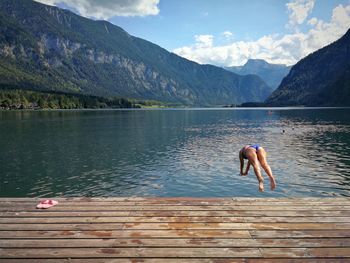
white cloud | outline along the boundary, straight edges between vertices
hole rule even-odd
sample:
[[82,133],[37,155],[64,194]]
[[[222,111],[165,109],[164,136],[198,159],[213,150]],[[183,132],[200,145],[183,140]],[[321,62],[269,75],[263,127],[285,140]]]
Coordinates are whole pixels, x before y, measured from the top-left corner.
[[213,43],[213,41],[214,37],[211,35],[195,35],[196,45],[194,45],[198,48],[205,48],[212,47]]
[[233,37],[233,33],[229,31],[226,31],[221,34],[228,40],[231,40]]
[[71,7],[78,11],[80,15],[93,18],[107,20],[114,16],[140,16],[157,15],[159,12],[158,3],[159,5],[159,0],[37,0],[35,1],[50,5],[57,5],[63,3],[69,7]]
[[197,43],[192,45],[175,49],[174,52],[179,55],[202,64],[212,64],[220,66],[226,66],[241,65],[245,63],[247,59],[252,58],[263,59],[271,63],[284,64],[290,65],[294,64],[307,55],[327,45],[341,37],[350,27],[350,4],[346,6],[339,5],[333,9],[331,21],[326,22],[313,17],[308,23],[312,28],[308,31],[304,33],[300,32],[296,32],[284,35],[270,35],[264,36],[254,41],[238,41],[223,45],[217,46],[213,45],[214,41],[214,37],[210,35],[210,45],[202,45],[198,44],[198,37],[196,37]]
[[286,4],[289,14],[289,18],[288,27],[292,28],[303,23],[307,17],[311,12],[314,6],[315,2],[315,0],[294,0]]
[[224,36],[229,38],[230,37],[234,34],[233,33],[229,31],[226,31],[222,33]]
[[313,17],[312,19],[308,20],[308,22],[307,23],[312,26],[315,26],[316,25],[318,20],[316,19],[318,18]]

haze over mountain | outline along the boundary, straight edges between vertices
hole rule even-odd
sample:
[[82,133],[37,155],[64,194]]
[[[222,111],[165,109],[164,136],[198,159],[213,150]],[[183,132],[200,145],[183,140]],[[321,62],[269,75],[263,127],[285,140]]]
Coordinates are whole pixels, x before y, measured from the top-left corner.
[[101,96],[120,96],[130,98],[150,99],[190,105],[217,105],[239,103],[250,101],[264,101],[272,91],[260,77],[252,75],[242,76],[211,65],[201,65],[178,56],[150,42],[130,35],[121,28],[105,21],[95,21],[76,15],[69,11],[45,5],[29,0],[0,0],[0,88],[17,88],[33,90],[59,91],[71,93],[86,94]]
[[261,78],[274,90],[278,87],[282,80],[288,73],[291,67],[292,66],[288,66],[281,64],[271,64],[261,59],[250,59],[242,66],[225,67],[225,69],[238,74],[243,75],[253,74],[257,75]]
[[291,68],[290,72],[283,80],[281,84],[266,101],[267,104],[277,106],[303,105],[308,106],[350,106],[350,29],[346,34],[338,40],[327,46],[307,56]]

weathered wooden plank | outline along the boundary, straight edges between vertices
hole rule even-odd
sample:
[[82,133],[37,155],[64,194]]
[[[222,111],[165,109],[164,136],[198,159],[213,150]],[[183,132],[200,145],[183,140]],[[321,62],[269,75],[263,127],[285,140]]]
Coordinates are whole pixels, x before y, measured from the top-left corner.
[[256,229],[267,230],[271,229],[278,230],[328,230],[340,230],[338,229],[350,230],[350,223],[272,223],[274,224],[268,223],[190,223],[187,222],[183,223],[124,223],[124,229],[188,229],[238,229],[251,230]]
[[80,217],[0,217],[0,224],[19,224],[26,223],[49,224],[56,223],[98,223],[154,223],[161,222],[166,223],[168,222],[173,223],[177,222],[178,223],[188,222],[197,223],[201,222],[204,223],[234,223],[232,222],[241,223],[350,223],[350,217],[327,217],[323,216],[311,217],[302,216],[294,217],[248,217],[216,216],[204,216],[200,217],[192,216],[187,216],[177,217],[179,216],[157,217],[150,216],[130,217],[123,216],[117,217],[102,217],[98,216],[94,217],[86,217],[82,216]]
[[291,201],[300,201],[311,202],[315,201],[326,202],[343,202],[350,201],[350,197],[276,197],[278,198],[270,197],[208,197],[1,197],[0,200],[3,201],[36,201],[46,199],[53,199],[61,201],[103,201],[101,202],[108,201],[162,201],[166,202],[171,201],[177,202],[184,201],[219,201],[228,200],[238,202],[252,202],[256,201],[267,202],[273,201],[277,202],[284,201],[286,202]]
[[[233,206],[218,206],[206,205],[190,206],[192,205],[184,206],[162,206],[158,205],[146,206],[141,205],[137,206],[106,206],[102,205],[98,206],[80,206],[72,207],[61,205],[57,205],[49,209],[53,211],[121,211],[149,211],[153,210],[176,211],[224,211],[226,210],[231,211],[274,211],[278,210],[283,211],[308,211],[312,210],[323,211],[350,211],[350,206],[338,205],[326,206],[310,206],[306,205],[300,206]],[[6,206],[0,206],[0,211],[33,211],[37,210],[35,205],[29,205]]]
[[[312,206],[316,205],[323,206],[336,206],[340,205],[345,206],[350,206],[350,200],[342,202],[336,201],[329,202],[319,201],[313,201],[307,202],[299,200],[285,201],[280,201],[276,200],[267,202],[265,201],[243,201],[237,202],[230,200],[213,200],[209,201],[195,200],[190,201],[162,200],[154,200],[150,200],[140,201],[112,201],[108,200],[104,201],[84,201],[62,200],[59,201],[60,206],[67,206],[71,207],[82,206],[97,206],[102,204],[105,206],[141,206],[139,205],[148,206],[152,206],[156,205],[165,206],[198,206],[196,205],[205,206],[233,206],[285,206]],[[0,206],[10,206],[31,205],[35,205],[41,200],[33,201],[3,201],[0,197]]]
[[[343,217],[329,216],[295,216],[293,217],[281,216],[270,217],[268,216],[252,217],[246,216],[248,217],[244,217],[245,222],[249,222],[253,223],[257,222],[264,223],[326,223],[326,222],[330,223],[335,222],[342,223],[349,223],[350,221],[350,217],[348,216]],[[226,222],[225,217],[221,217],[223,222]],[[230,219],[230,216],[226,218]]]
[[312,210],[290,211],[286,210],[274,211],[269,211],[265,210],[257,211],[259,210],[252,211],[242,210],[238,211],[234,210],[218,211],[167,211],[156,210],[152,211],[130,211],[128,216],[190,216],[238,216],[236,217],[243,216],[288,216],[293,216],[291,217],[300,216],[343,216],[350,217],[350,211],[346,210],[338,211],[331,211],[323,210],[325,211],[316,210]]
[[[33,223],[40,224],[65,223],[123,223],[127,222],[132,223],[144,223],[171,222],[175,223],[176,222],[180,223],[187,222],[199,223],[200,222],[204,223],[209,222],[215,223],[228,222],[239,222],[241,223],[246,222],[247,218],[243,217],[17,217],[19,218],[13,217],[1,218],[0,216],[0,224],[21,224],[26,223],[35,224]],[[326,219],[331,220],[335,222],[349,222],[348,218],[344,217],[338,217],[334,219],[321,217],[318,217],[319,220],[314,220],[311,222],[316,222],[320,220]],[[260,222],[259,218],[253,217],[254,221]],[[304,219],[304,217],[299,217],[300,220]],[[278,220],[278,218],[275,218],[274,222]],[[283,220],[287,221],[287,217]]]
[[30,248],[18,249],[14,249],[0,248],[0,254],[2,258],[81,258],[96,258],[101,257],[106,258],[113,257],[111,258],[136,257],[160,257],[164,258],[181,257],[195,257],[193,258],[204,257],[208,258],[217,257],[225,258],[240,257],[244,257],[248,258],[261,257],[260,249],[254,248],[146,248],[81,248],[77,249],[65,248],[48,248],[34,249]]
[[340,254],[342,258],[350,257],[350,248],[261,248],[260,250],[256,248],[81,248],[77,249],[65,248],[47,248],[33,249],[29,248],[19,249],[12,249],[0,248],[0,254],[2,258],[87,258],[96,258],[101,257],[106,258],[143,257],[148,258],[153,257],[172,258],[176,257],[213,258],[219,257],[224,258],[242,257],[249,258],[254,258],[263,256],[265,258],[279,258],[283,257],[294,258],[311,258],[338,257]]
[[179,223],[180,222],[160,223],[92,223],[72,224],[66,223],[62,224],[24,224],[26,223],[18,224],[0,224],[0,230],[67,230],[109,230],[128,229],[132,230],[135,229],[139,230],[168,229],[218,229],[241,230],[343,230],[350,230],[350,223],[212,223],[208,222],[202,223],[185,222]]
[[350,238],[350,230],[315,230],[293,231],[283,231],[251,230],[248,232],[247,230],[215,230],[211,229],[205,230],[199,230],[195,229],[191,230],[182,229],[180,230],[145,230],[141,231],[133,230],[88,231],[71,231],[67,230],[57,231],[0,231],[0,238],[8,239],[13,238],[118,238],[116,237],[125,238],[151,238],[191,238],[195,237],[210,238],[250,238],[250,232],[253,238],[346,238]]
[[[68,200],[66,201],[59,201],[59,204],[63,206],[68,206],[72,207],[81,206],[97,206],[101,205],[108,206],[141,206],[139,205],[148,206],[160,205],[163,206],[186,206],[190,205],[191,206],[202,205],[206,206],[210,205],[221,206],[234,205],[232,204],[239,205],[244,205],[239,203],[235,204],[232,200],[214,201],[179,201],[181,202],[171,201],[167,202],[163,201],[151,201],[153,200],[134,202],[136,201],[72,201]],[[35,202],[31,201],[22,201],[18,202],[14,201],[3,201],[2,202],[0,198],[0,206],[10,206],[19,205],[17,206],[26,205],[36,205],[39,201]],[[323,203],[326,205],[332,205],[332,203]],[[286,205],[295,204],[293,203],[287,203]],[[262,205],[266,205],[266,203],[259,203]],[[298,204],[303,205],[302,202]],[[280,203],[276,203],[277,206]],[[250,204],[245,204],[246,206]]]
[[125,197],[111,197],[101,198],[79,197],[70,197],[66,198],[52,197],[45,197],[41,198],[0,198],[0,203],[33,204],[40,202],[41,200],[52,199],[59,201],[59,203],[78,204],[90,204],[97,203],[95,204],[108,203],[122,204],[125,203],[131,205],[137,203],[141,204],[145,203],[154,204],[192,204],[190,203],[199,204],[207,204],[216,203],[220,205],[223,205],[227,203],[232,204],[233,202],[231,198],[147,198],[137,197],[133,198]]
[[310,202],[315,201],[330,202],[334,201],[335,202],[343,202],[350,201],[350,197],[341,197],[337,196],[339,197],[276,197],[278,198],[272,197],[266,197],[268,198],[262,197],[236,197],[230,198],[234,201],[238,201],[236,202],[242,201],[246,201],[244,202],[251,201],[268,201],[266,202],[273,201],[301,201]]
[[22,223],[24,224],[0,224],[0,231],[5,230],[44,230],[42,231],[59,230],[120,230],[124,228],[124,223],[93,223],[71,224],[67,223],[63,224],[26,224]]
[[302,230],[298,231],[294,230],[289,231],[279,230],[250,230],[249,232],[253,238],[343,238],[349,238],[350,236],[350,231],[348,230]]
[[[166,258],[166,263],[229,263],[345,263],[349,262],[348,259],[343,259],[339,257],[337,258],[319,258],[315,259],[305,258],[295,258],[291,259],[285,258],[270,258],[266,259],[260,258],[213,258],[208,259],[204,258]],[[72,258],[74,259],[69,258],[65,259],[2,259],[1,262],[4,263],[46,263],[60,263],[64,262],[75,263],[133,263],[137,262],[148,263],[165,263],[164,258],[96,258],[92,259],[86,258],[82,259]]]
[[163,238],[159,239],[155,238],[124,238],[116,239],[113,238],[109,239],[26,239],[0,239],[0,247],[5,248],[53,248],[68,247],[72,248],[89,247],[93,248],[116,247],[262,247],[316,247],[348,247],[350,250],[350,238],[313,238],[291,239],[231,239],[227,238],[223,239],[219,238]]
[[1,197],[0,200],[3,201],[7,201],[12,202],[10,201],[22,202],[26,202],[31,201],[36,202],[41,200],[50,199],[54,199],[60,201],[84,201],[86,202],[94,200],[97,201],[103,201],[101,202],[108,201],[142,201],[152,199],[154,198],[133,197],[82,197]]
[[180,222],[170,223],[140,223],[95,223],[73,224],[66,223],[62,224],[0,224],[0,231],[3,230],[107,230],[130,229],[146,230],[159,229],[226,229],[249,230],[292,230],[350,230],[350,223],[272,223],[208,223],[210,222],[202,223],[185,222],[179,223]]
[[350,256],[350,250],[347,246],[346,248],[261,248],[260,250],[263,255],[264,258],[274,258],[286,257],[293,258],[298,257],[317,258],[334,257],[338,257],[341,255],[342,258],[349,258]]
[[55,211],[51,209],[45,210],[40,210],[38,209],[34,211],[20,211],[0,212],[0,217],[88,217],[86,216],[95,217],[101,216],[106,217],[130,216],[135,217],[156,217],[154,216],[167,217],[196,216],[198,217],[202,216],[209,217],[213,216],[220,217],[245,217],[249,216],[258,217],[273,217],[277,216],[290,217],[302,217],[300,216],[309,217],[350,217],[350,210],[342,211],[321,211],[317,210],[287,211],[243,211],[245,210],[239,211],[228,210],[222,211],[212,211],[208,210],[204,211],[168,211],[162,210],[140,211],[64,211]]
[[101,230],[91,231],[77,231],[73,230],[51,231],[39,231],[35,230],[21,231],[0,231],[0,238],[6,239],[15,238],[131,238],[179,238],[177,237],[186,238],[202,237],[205,238],[251,238],[248,230],[216,230],[212,229],[202,230],[194,229],[190,230],[184,229],[179,229],[177,230],[171,229],[169,230],[111,230],[105,231]]

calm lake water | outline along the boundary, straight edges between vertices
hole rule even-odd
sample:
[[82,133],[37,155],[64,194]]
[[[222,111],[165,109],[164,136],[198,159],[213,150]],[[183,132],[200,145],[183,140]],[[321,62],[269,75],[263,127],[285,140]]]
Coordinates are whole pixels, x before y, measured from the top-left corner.
[[[350,109],[285,109],[265,109],[201,109],[70,111],[0,111],[0,196],[26,197],[61,196],[191,196],[195,197],[252,196],[266,197],[323,196],[350,196]],[[265,193],[259,193],[256,178],[252,169],[247,177],[240,177],[238,152],[243,145],[257,142],[267,150],[269,163],[277,180],[277,189],[272,192],[269,188],[269,181],[265,173]]]

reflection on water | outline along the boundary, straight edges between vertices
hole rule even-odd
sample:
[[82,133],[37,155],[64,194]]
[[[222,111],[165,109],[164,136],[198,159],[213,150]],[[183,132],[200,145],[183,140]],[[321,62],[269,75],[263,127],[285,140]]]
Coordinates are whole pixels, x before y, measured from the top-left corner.
[[[99,111],[38,111],[0,112],[0,196],[199,196],[341,196],[350,196],[350,109],[272,109],[272,114],[266,109],[208,109],[204,110],[186,109],[184,110],[121,110]],[[277,190],[271,193],[268,185],[265,186],[266,192],[262,194],[257,191],[257,182],[252,169],[247,177],[239,177],[239,166],[238,151],[244,144],[257,143],[263,146],[268,152],[268,160],[277,180]]]

